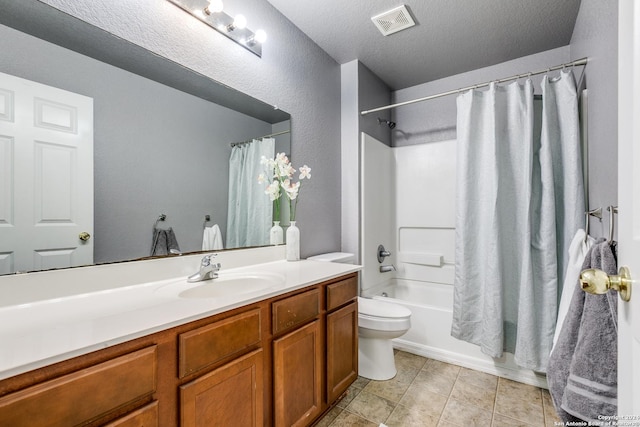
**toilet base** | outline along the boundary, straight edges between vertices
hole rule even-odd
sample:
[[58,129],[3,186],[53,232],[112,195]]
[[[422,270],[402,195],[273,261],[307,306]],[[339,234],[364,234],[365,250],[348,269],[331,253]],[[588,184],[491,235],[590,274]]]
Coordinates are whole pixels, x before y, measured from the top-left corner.
[[397,373],[395,363],[393,347],[390,339],[368,338],[359,336],[358,341],[359,346],[358,373],[362,377],[374,380],[387,380],[393,378]]

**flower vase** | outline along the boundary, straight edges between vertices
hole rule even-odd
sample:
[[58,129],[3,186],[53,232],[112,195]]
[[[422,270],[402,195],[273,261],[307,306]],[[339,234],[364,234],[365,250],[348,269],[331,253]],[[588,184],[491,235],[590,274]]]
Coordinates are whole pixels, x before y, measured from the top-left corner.
[[290,221],[290,225],[287,230],[286,235],[286,257],[287,261],[296,261],[300,260],[300,231],[296,225],[296,221]]
[[283,228],[279,225],[281,221],[273,221],[273,226],[270,230],[269,237],[270,235],[270,244],[273,245],[280,245],[284,243],[284,235]]

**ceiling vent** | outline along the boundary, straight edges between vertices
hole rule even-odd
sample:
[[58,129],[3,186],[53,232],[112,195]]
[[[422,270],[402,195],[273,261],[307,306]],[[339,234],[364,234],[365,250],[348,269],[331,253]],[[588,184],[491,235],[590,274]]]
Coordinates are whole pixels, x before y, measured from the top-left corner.
[[411,27],[416,25],[408,9],[404,4],[391,10],[370,18],[383,35],[386,36]]

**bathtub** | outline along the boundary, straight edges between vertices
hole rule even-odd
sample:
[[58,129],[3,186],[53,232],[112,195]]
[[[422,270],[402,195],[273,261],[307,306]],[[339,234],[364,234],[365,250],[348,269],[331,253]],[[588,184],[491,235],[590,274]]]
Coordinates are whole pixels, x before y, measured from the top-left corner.
[[450,333],[452,323],[453,289],[451,285],[396,278],[366,292],[362,296],[391,302],[408,308],[412,312],[410,329],[406,334],[393,340],[393,346],[398,349],[430,358],[466,367],[540,387],[547,388],[546,376],[520,368],[515,364],[512,354],[506,353],[500,358],[492,358],[482,353],[478,346],[453,338]]

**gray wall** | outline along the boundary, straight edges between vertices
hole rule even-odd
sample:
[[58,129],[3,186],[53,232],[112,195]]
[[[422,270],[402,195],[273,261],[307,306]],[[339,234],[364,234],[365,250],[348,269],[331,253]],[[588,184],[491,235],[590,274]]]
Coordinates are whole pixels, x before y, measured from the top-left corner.
[[[618,30],[618,1],[582,0],[570,46],[570,53],[572,60],[588,56],[589,62],[585,72],[585,83],[588,90],[589,104],[588,120],[589,152],[589,190],[590,208],[603,207],[603,209],[610,205],[617,205],[617,140],[618,98],[617,94],[618,52],[617,46]],[[591,219],[591,231],[593,236],[608,236],[609,219],[600,220]]]
[[375,137],[387,145],[391,145],[391,131],[386,125],[380,126],[375,118],[390,119],[390,112],[386,111],[379,114],[364,117],[360,115],[360,111],[383,105],[389,105],[391,98],[390,88],[360,62],[355,60],[341,66],[341,114],[342,192],[341,198],[342,204],[342,251],[356,254],[356,260],[360,260],[360,163],[360,137],[363,132]]
[[391,101],[391,91],[389,87],[366,67],[360,62],[358,62],[358,107],[359,131],[369,135],[391,147],[392,139],[392,130],[385,124],[380,125],[376,119],[391,120],[391,110],[387,110],[363,116],[359,115],[360,111],[366,110],[382,106],[389,105]]
[[211,215],[212,223],[217,223],[225,235],[227,218],[229,142],[246,140],[272,132],[272,125],[206,101],[19,32],[0,25],[0,71],[94,98],[94,197],[95,219],[93,237],[95,262],[107,262],[149,256],[152,227],[160,212],[168,215],[161,227],[173,227],[182,251],[200,251],[205,214]]
[[[396,108],[392,114],[397,125],[393,133],[393,146],[401,146],[456,139],[456,94],[440,98]],[[393,103],[402,102],[493,80],[527,72],[540,70],[569,61],[569,47],[566,46],[495,65],[452,76],[393,92]],[[532,76],[537,94],[541,93],[539,85],[542,76]],[[580,74],[581,68],[575,70],[577,78]]]
[[207,76],[288,112],[292,114],[292,159],[296,167],[306,162],[312,169],[312,179],[306,182],[300,196],[297,217],[301,231],[301,256],[305,257],[322,252],[339,250],[341,245],[340,182],[340,132],[338,124],[340,120],[340,66],[265,0],[245,0],[235,7],[247,16],[249,29],[264,28],[268,34],[268,40],[263,49],[263,57],[259,58],[198,21],[167,1],[141,0],[134,2],[114,2],[110,0],[45,0],[44,2]]

